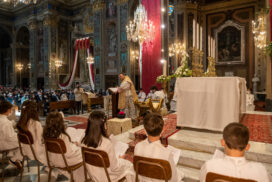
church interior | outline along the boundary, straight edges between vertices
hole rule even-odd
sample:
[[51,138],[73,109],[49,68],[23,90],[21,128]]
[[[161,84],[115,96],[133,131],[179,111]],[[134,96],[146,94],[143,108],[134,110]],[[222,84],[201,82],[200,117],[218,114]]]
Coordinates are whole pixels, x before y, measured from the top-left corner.
[[[212,182],[217,180],[230,181],[249,181],[272,182],[272,0],[0,0],[0,133],[1,181],[17,182],[72,181],[78,182],[89,181],[151,181],[155,180],[195,182],[201,181]],[[232,147],[245,140],[242,148]],[[98,119],[102,126],[96,130]],[[235,131],[228,130],[229,127],[237,127]],[[114,148],[104,147],[104,142],[112,142],[105,145]],[[9,147],[9,141],[13,141],[13,147]],[[210,167],[217,160],[217,166]],[[118,166],[114,172],[114,165]]]

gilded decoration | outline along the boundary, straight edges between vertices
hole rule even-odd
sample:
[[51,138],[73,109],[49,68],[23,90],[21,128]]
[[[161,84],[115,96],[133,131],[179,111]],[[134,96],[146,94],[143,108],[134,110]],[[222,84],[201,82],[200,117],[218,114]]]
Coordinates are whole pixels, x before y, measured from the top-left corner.
[[105,9],[106,6],[104,2],[102,2],[99,0],[97,1],[95,1],[93,5],[93,11],[95,12]]
[[46,26],[52,26],[56,27],[57,25],[56,19],[52,17],[53,18],[47,17],[45,17],[43,21],[43,25]]
[[128,0],[118,0],[117,3],[118,5],[123,4],[128,2]]
[[84,16],[83,23],[83,27],[84,31],[86,34],[93,33],[94,31],[93,16],[91,8],[88,8],[87,11]]
[[34,30],[38,28],[36,27],[38,27],[36,22],[30,22],[29,25],[29,30]]

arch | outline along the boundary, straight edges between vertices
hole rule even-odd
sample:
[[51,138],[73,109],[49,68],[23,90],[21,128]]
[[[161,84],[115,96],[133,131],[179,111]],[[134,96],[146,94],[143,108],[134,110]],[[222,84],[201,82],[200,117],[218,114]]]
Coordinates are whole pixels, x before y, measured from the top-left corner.
[[2,26],[0,26],[0,65],[0,85],[6,85],[4,86],[11,85],[12,79],[11,80],[12,67],[12,63],[11,56],[12,58],[12,53],[10,45],[12,42],[12,38],[11,34],[6,27]]
[[[29,45],[30,33],[27,27],[26,26],[22,26],[18,29],[17,29],[15,42],[16,50],[15,67],[16,73],[16,77],[17,83],[16,81],[17,86],[24,88],[24,87],[28,87],[30,83],[30,70],[31,66],[29,56]],[[18,69],[18,64],[22,64],[23,66],[21,70]]]

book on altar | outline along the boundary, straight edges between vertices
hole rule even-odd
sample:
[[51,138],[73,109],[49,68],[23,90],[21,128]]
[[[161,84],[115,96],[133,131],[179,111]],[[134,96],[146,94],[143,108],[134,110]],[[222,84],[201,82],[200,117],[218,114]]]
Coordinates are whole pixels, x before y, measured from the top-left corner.
[[167,147],[168,151],[169,149],[173,155],[174,161],[177,166],[179,159],[179,158],[181,154],[181,151],[178,149],[172,146],[168,145]]
[[83,129],[77,129],[72,127],[68,127],[66,130],[67,134],[70,136],[72,142],[76,142],[81,143],[81,141],[83,138],[85,134],[85,130]]
[[110,87],[112,88],[108,88],[111,92],[116,93],[118,91],[118,87]]
[[118,159],[120,155],[121,156],[124,155],[127,150],[129,147],[130,146],[126,143],[119,141],[117,141],[115,137],[113,136],[115,135],[110,135],[109,139],[111,140],[114,146],[115,154]]

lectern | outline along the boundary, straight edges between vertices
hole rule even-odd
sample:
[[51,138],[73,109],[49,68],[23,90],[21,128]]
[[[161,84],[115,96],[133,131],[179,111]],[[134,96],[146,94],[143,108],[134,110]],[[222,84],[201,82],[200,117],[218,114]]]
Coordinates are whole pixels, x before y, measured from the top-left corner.
[[117,115],[119,111],[118,106],[118,102],[119,94],[115,92],[112,92],[109,88],[109,93],[111,94],[112,98],[112,118],[117,117]]

